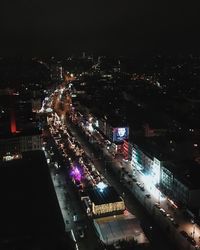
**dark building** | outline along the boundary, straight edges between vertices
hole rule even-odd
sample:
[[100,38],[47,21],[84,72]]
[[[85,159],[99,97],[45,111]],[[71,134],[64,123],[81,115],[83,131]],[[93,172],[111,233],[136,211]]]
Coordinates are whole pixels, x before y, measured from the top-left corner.
[[23,153],[21,159],[2,163],[0,169],[0,194],[1,198],[0,221],[0,249],[16,250],[43,249],[53,250],[58,249],[73,249],[70,238],[65,232],[65,226],[57,198],[43,151],[36,151]]
[[32,106],[30,101],[26,101],[22,100],[20,96],[13,93],[9,94],[0,96],[0,134],[11,133],[15,133],[22,130],[26,127],[29,126],[32,121]]
[[38,128],[32,127],[28,129],[25,129],[16,133],[8,133],[0,136],[0,157],[4,157],[13,155],[17,154],[21,154],[23,152],[28,151],[41,150],[42,148],[42,141],[41,132]]
[[41,149],[42,142],[41,139],[41,131],[35,126],[33,116],[31,102],[23,100],[21,96],[16,93],[12,90],[5,92],[1,91],[0,94],[0,157],[8,155],[17,154],[26,151],[37,150]]
[[16,121],[17,130],[22,130],[25,126],[26,125],[30,124],[33,118],[32,109],[32,105],[29,99],[29,101],[22,100],[18,100],[16,104],[16,109],[15,113]]

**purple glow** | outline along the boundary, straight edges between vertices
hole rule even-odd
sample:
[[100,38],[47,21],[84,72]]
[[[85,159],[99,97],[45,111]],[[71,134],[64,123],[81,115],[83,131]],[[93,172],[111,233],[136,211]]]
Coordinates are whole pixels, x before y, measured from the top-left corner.
[[73,167],[70,174],[72,177],[73,178],[75,179],[73,180],[80,181],[81,181],[82,176],[80,170],[79,171],[78,167]]

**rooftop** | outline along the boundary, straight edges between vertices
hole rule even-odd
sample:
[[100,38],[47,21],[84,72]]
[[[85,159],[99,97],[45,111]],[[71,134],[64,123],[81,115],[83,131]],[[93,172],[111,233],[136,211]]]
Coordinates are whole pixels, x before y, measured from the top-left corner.
[[42,133],[41,130],[33,125],[29,125],[31,126],[26,127],[26,129],[21,130],[23,131],[18,131],[15,133],[8,133],[0,134],[0,140],[2,139],[6,139],[15,138],[23,136],[27,136],[40,135]]
[[103,191],[102,192],[99,188],[89,189],[88,188],[87,192],[90,198],[91,202],[92,202],[96,205],[106,204],[109,203],[113,203],[118,202],[123,200],[121,198],[112,186],[107,186],[107,187],[103,189]]
[[[22,242],[26,239],[30,239],[29,244],[36,244],[45,246],[48,249],[56,249],[56,245],[58,241],[58,237],[63,236],[65,228],[62,216],[55,191],[54,190],[51,178],[43,151],[32,151],[22,153],[22,159],[8,162],[3,162],[0,168],[0,185],[1,208],[0,219],[1,223],[0,228],[0,239],[9,242],[15,241]],[[26,249],[30,249],[30,245],[28,245]]]
[[106,244],[112,244],[120,240],[130,240],[132,239],[137,240],[138,245],[139,244],[148,244],[149,242],[144,233],[137,218],[136,218],[131,214],[127,215],[118,215],[114,217],[112,216],[96,219],[94,220],[94,224],[97,231],[100,236],[101,241],[105,243]]
[[169,135],[167,136],[163,136],[149,137],[151,138],[145,137],[135,137],[134,140],[134,144],[138,146],[138,148],[142,150],[147,156],[148,154],[150,158],[156,157],[157,158],[161,161],[174,161],[178,162],[182,159],[192,159],[196,154],[196,156],[200,154],[199,145],[198,146],[199,137],[197,136],[185,136],[183,135],[179,136]]
[[134,142],[135,142],[134,144],[145,154],[151,158],[152,160],[154,156],[155,157],[159,160],[161,161],[168,160],[167,154],[169,150],[166,140],[166,137],[152,137],[148,138],[144,137],[137,137]]
[[177,162],[174,164],[165,164],[165,165],[175,176],[179,180],[184,184],[190,189],[199,189],[200,187],[199,178],[200,180],[200,164],[197,162],[193,160],[184,160]]

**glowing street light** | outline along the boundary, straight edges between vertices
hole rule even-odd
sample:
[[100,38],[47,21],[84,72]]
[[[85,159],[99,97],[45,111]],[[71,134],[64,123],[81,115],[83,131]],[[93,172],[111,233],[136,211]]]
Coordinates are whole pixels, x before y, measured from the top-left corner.
[[103,192],[104,190],[107,186],[104,182],[99,182],[96,186],[99,188],[100,192]]

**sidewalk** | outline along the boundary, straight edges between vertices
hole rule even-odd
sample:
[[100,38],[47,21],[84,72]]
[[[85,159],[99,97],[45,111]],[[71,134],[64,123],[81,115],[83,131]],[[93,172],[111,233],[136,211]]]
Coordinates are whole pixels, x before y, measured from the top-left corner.
[[69,231],[74,228],[74,224],[73,219],[72,221],[73,216],[71,212],[70,206],[66,199],[67,195],[66,187],[61,175],[59,174],[54,174],[52,170],[51,172],[51,175],[54,186],[58,200],[63,217],[65,224],[66,231]]
[[[170,235],[172,241],[177,241],[180,248],[180,242],[182,241],[185,243],[181,249],[191,249],[197,249],[185,239],[184,239],[180,233],[182,230],[186,231],[190,235],[194,235],[195,242],[199,245],[200,241],[199,240],[200,232],[199,227],[195,226],[195,228],[190,222],[186,222],[183,217],[182,212],[177,210],[174,212],[168,204],[167,197],[161,194],[157,188],[152,185],[149,185],[148,181],[144,180],[144,176],[140,172],[136,170],[135,173],[137,181],[144,185],[144,191],[141,190],[134,181],[130,178],[127,183],[127,180],[123,180],[123,184],[128,188],[139,201],[149,212],[163,229],[164,230],[171,230],[171,237]],[[127,176],[133,172],[131,164],[128,162],[120,162],[116,159],[113,159],[112,153],[109,153],[105,146],[101,145],[101,150],[103,157],[104,162],[109,164],[115,172],[115,173],[119,175],[123,167],[127,172]],[[170,214],[174,219],[176,223],[180,225],[177,229],[168,218],[168,217],[163,216],[159,209],[155,209],[154,203],[159,203],[162,208],[166,211],[166,214]],[[150,194],[150,198],[147,198],[146,194]],[[106,164],[105,167],[106,170]]]

